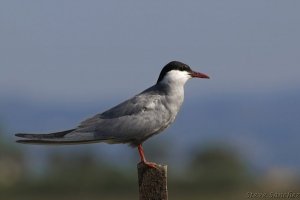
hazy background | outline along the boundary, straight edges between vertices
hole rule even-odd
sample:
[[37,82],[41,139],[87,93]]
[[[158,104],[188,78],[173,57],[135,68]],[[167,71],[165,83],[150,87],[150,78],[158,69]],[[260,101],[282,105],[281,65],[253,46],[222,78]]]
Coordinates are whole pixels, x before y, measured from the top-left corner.
[[[90,161],[90,166],[106,166],[131,177],[120,185],[110,184],[115,188],[122,189],[127,181],[133,184],[130,194],[137,199],[135,169],[138,158],[137,151],[124,145],[114,145],[98,144],[68,147],[23,146],[15,144],[13,133],[18,132],[39,132],[58,131],[74,127],[82,120],[106,109],[140,92],[155,83],[162,67],[170,61],[177,60],[187,63],[193,69],[210,75],[211,80],[193,80],[187,83],[185,92],[186,96],[184,104],[175,123],[165,133],[150,139],[145,144],[146,155],[153,161],[168,164],[175,177],[178,188],[185,189],[181,184],[190,179],[186,173],[192,169],[200,174],[192,184],[196,192],[201,185],[197,180],[203,180],[201,163],[207,162],[206,156],[218,160],[234,159],[243,166],[243,177],[240,181],[257,188],[252,192],[267,189],[260,184],[271,180],[267,188],[279,179],[280,190],[289,191],[299,184],[300,162],[299,152],[300,110],[300,53],[300,1],[174,1],[170,2],[104,1],[0,1],[0,119],[2,155],[0,151],[0,176],[7,194],[16,194],[15,189],[26,183],[34,196],[38,186],[43,188],[43,184],[31,183],[37,176],[47,184],[49,174],[56,172],[54,168],[58,168],[58,177],[83,162]],[[56,189],[48,193],[69,197],[64,192],[74,182],[85,182],[84,175],[76,180],[66,182],[60,194]],[[94,170],[102,181],[98,189],[108,187],[109,183],[101,175],[105,170],[100,167]],[[221,168],[219,172],[232,177],[226,168]],[[109,197],[113,199],[114,191],[104,189]],[[86,179],[87,189],[90,184],[98,183],[96,178],[94,183]],[[31,198],[31,193],[24,189],[22,195],[27,194]],[[83,189],[83,196],[91,192]],[[234,171],[235,167],[229,165],[229,169]],[[218,180],[212,184],[213,191]],[[8,165],[7,158],[14,164]],[[215,180],[209,176],[206,180]],[[14,180],[7,184],[7,180]]]

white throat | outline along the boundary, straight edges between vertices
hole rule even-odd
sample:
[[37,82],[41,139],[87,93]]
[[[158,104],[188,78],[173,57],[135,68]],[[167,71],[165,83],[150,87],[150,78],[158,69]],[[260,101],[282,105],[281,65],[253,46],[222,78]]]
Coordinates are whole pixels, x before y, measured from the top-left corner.
[[167,73],[163,78],[160,83],[160,84],[164,84],[168,88],[167,90],[168,94],[166,97],[166,99],[168,103],[166,105],[173,115],[172,121],[174,120],[183,102],[184,98],[184,86],[187,80],[191,78],[191,77],[188,72],[185,71],[173,70]]

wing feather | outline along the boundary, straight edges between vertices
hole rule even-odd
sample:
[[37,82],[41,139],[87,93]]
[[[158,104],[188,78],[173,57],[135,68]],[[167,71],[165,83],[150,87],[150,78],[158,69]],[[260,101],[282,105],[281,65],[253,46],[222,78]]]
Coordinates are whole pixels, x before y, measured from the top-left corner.
[[156,95],[138,95],[116,106],[101,114],[95,115],[95,116],[84,121],[80,124],[76,130],[78,132],[94,132],[96,138],[103,139],[107,137],[114,138],[119,142],[129,142],[135,140],[136,142],[144,140],[152,135],[161,131],[167,127],[171,119],[171,115],[169,111],[166,107],[162,102],[162,96]]

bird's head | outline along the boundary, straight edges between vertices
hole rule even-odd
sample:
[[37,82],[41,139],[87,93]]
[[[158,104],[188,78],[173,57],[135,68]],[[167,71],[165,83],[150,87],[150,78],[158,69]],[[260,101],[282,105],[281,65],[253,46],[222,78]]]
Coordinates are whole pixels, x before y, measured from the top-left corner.
[[210,77],[205,74],[198,72],[193,71],[189,66],[181,62],[175,61],[173,61],[169,63],[162,69],[158,79],[157,84],[161,83],[164,84],[169,84],[184,85],[188,79],[189,80],[191,78],[204,78],[208,79]]

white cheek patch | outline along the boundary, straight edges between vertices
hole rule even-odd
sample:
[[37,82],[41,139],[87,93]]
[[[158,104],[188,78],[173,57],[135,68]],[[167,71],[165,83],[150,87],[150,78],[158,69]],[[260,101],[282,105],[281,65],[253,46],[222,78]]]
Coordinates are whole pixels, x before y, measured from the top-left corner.
[[164,83],[171,84],[175,84],[184,85],[188,79],[192,78],[191,77],[187,71],[171,70],[173,71],[169,71],[164,77],[162,81]]

